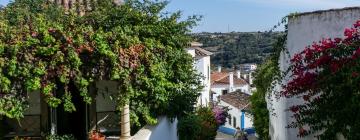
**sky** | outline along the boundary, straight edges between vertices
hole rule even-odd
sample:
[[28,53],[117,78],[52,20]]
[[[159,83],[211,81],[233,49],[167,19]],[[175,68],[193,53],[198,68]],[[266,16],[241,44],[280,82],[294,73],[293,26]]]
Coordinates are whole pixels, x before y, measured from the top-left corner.
[[[192,29],[192,32],[229,32],[233,31],[238,32],[264,31],[268,31],[275,25],[285,16],[291,13],[298,12],[305,12],[337,8],[360,6],[360,0],[169,0],[170,2],[164,11],[172,12],[181,11],[183,15],[183,20],[192,15],[202,15],[203,17],[198,26]],[[10,0],[0,0],[0,5],[6,5]]]

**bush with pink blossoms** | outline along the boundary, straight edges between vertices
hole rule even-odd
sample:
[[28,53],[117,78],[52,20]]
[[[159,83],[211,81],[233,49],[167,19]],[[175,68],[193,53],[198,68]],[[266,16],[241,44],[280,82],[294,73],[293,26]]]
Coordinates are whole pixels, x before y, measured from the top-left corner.
[[294,55],[290,61],[291,62],[289,70],[292,79],[287,84],[283,85],[283,91],[281,91],[281,96],[287,98],[301,98],[305,103],[293,105],[287,109],[293,113],[294,121],[288,127],[299,129],[298,136],[303,137],[312,134],[318,134],[316,138],[323,139],[335,139],[339,134],[344,136],[345,139],[352,140],[358,140],[360,136],[360,75],[360,19],[350,28],[345,29],[344,34],[344,38],[324,39],[318,42],[314,42],[311,46],[306,47],[302,52]]
[[228,111],[231,110],[227,107],[219,106],[215,106],[212,110],[215,116],[216,121],[219,126],[222,125],[224,125],[226,121],[226,118],[229,116]]

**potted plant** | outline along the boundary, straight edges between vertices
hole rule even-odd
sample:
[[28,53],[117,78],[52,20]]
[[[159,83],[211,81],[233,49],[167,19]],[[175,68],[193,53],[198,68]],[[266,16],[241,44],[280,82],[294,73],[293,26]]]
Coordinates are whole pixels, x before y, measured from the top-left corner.
[[92,140],[105,140],[105,136],[98,131],[97,130],[93,130],[90,132],[89,139]]

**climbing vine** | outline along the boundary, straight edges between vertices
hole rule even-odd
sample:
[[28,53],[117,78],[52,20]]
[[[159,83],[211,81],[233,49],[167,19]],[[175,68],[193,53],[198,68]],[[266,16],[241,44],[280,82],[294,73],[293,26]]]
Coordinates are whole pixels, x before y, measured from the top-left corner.
[[266,140],[270,139],[269,136],[269,115],[274,115],[272,106],[270,104],[269,108],[266,99],[271,100],[273,96],[277,94],[272,92],[274,87],[280,81],[283,75],[279,67],[279,59],[282,53],[286,52],[285,48],[287,35],[287,20],[288,16],[283,18],[280,22],[271,29],[270,32],[278,27],[283,24],[285,24],[285,33],[278,36],[276,41],[272,45],[273,49],[273,53],[269,57],[269,59],[259,66],[255,73],[255,77],[254,84],[257,90],[253,94],[250,99],[252,107],[251,108],[251,112],[254,117],[254,125],[256,132],[259,136],[259,138]]
[[[93,4],[97,7],[83,16],[76,15],[76,10],[70,10],[66,11],[62,8],[45,0],[16,0],[0,10],[0,115],[4,115],[10,118],[23,118],[23,113],[28,107],[26,100],[33,91],[40,90],[50,108],[62,105],[66,111],[77,111],[71,100],[74,94],[81,94],[85,103],[91,103],[92,99],[89,95],[88,87],[98,80],[112,80],[118,82],[118,92],[114,98],[120,106],[130,103],[133,122],[141,119],[151,124],[155,123],[157,115],[167,115],[171,117],[179,116],[194,110],[200,83],[197,75],[193,69],[191,56],[186,53],[184,48],[191,39],[187,34],[189,30],[199,19],[195,16],[183,21],[179,21],[181,13],[165,14],[161,13],[167,3],[163,2],[141,1],[131,0],[120,6],[114,5],[110,0],[98,1]],[[71,90],[70,85],[75,85],[77,91]]]

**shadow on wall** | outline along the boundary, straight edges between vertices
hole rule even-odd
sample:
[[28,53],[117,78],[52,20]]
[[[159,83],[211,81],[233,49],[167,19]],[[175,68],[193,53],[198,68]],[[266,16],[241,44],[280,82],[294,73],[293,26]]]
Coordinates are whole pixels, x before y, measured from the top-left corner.
[[174,119],[172,123],[169,118],[165,117],[162,117],[158,118],[158,124],[156,125],[147,125],[145,126],[141,129],[133,136],[133,140],[178,140],[177,131],[177,126],[178,120],[176,119]]

